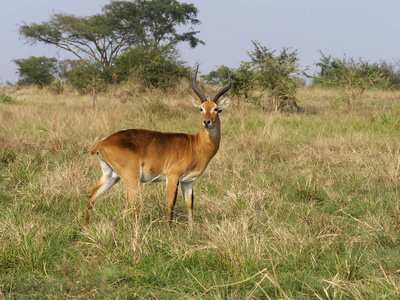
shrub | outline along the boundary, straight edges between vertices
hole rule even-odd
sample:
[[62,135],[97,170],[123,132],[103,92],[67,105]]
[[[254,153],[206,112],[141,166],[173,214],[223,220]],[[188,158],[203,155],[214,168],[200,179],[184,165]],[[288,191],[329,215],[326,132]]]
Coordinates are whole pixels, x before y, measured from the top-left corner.
[[5,94],[1,94],[0,97],[0,103],[10,104],[13,103],[17,103],[17,99]]
[[[254,87],[254,72],[251,67],[249,62],[241,62],[241,63],[238,69],[229,69],[230,74],[232,83],[231,87],[229,91],[229,95],[233,97],[236,96],[238,99],[238,108],[241,112],[244,107],[244,102],[254,99],[254,97],[251,92]],[[225,85],[228,80],[228,75],[225,66],[221,66],[216,70],[211,72],[207,75],[201,75],[202,79],[207,83],[213,85]]]
[[190,70],[185,66],[185,62],[179,60],[179,52],[172,46],[149,48],[138,46],[137,47],[128,49],[115,60],[115,71],[117,75],[118,81],[125,81],[131,76],[136,76],[141,83],[148,87],[156,87],[164,90],[168,88],[173,87],[179,82],[182,77],[190,77]]
[[[252,95],[251,91],[257,86],[263,90],[267,90],[271,101],[271,105],[276,112],[281,105],[281,101],[288,98],[294,99],[298,87],[304,84],[299,77],[301,72],[298,62],[299,60],[297,50],[291,51],[290,48],[284,48],[277,56],[274,50],[269,49],[255,41],[252,41],[254,47],[254,51],[248,52],[251,62],[241,62],[240,67],[235,70],[231,70],[232,85],[230,94],[246,101],[250,100],[254,103],[259,104],[261,96]],[[222,84],[226,82],[227,77],[225,68],[221,67],[206,76],[203,76],[206,82],[214,84],[218,82]]]
[[77,62],[70,72],[67,80],[67,84],[71,85],[73,88],[77,89],[80,94],[85,94],[93,92],[93,90],[98,91],[102,91],[106,89],[107,83],[111,82],[112,74],[112,70],[109,68],[104,70],[98,63],[90,63],[87,65],[82,62]]
[[57,68],[57,58],[35,57],[31,56],[30,58],[26,59],[16,59],[12,61],[18,66],[18,73],[20,78],[16,85],[22,86],[35,85],[41,87],[49,85],[54,79]]
[[61,94],[64,92],[64,86],[62,82],[58,80],[54,80],[49,86],[49,91],[56,95]]
[[340,87],[342,90],[342,100],[350,106],[354,102],[361,100],[366,89],[375,86],[382,78],[376,64],[371,64],[362,58],[362,57],[357,60],[353,58],[347,58],[346,56],[342,58],[334,58],[331,56],[327,56],[321,52],[322,57],[316,65],[320,68],[320,71],[315,74],[313,80],[313,85],[318,85],[326,87]]
[[295,98],[296,91],[298,87],[299,80],[297,78],[300,73],[299,59],[297,50],[290,51],[290,48],[283,48],[279,54],[275,54],[275,50],[269,49],[255,41],[252,41],[255,49],[247,54],[252,58],[250,63],[255,69],[255,80],[262,88],[268,90],[272,106],[275,111],[277,111],[280,105],[280,101],[285,98]]

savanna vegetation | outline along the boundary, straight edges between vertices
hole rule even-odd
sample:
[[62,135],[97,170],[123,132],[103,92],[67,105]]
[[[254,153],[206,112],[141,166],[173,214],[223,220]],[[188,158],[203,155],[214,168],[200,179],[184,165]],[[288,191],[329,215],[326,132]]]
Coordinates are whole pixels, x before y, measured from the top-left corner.
[[[97,159],[88,152],[99,140],[121,129],[142,128],[161,131],[194,133],[199,130],[201,116],[190,100],[190,67],[181,59],[176,44],[187,41],[193,48],[202,43],[193,27],[182,33],[178,26],[195,26],[199,24],[196,7],[173,0],[130,1],[113,1],[97,15],[86,17],[53,13],[47,22],[20,25],[20,35],[30,43],[45,43],[74,53],[79,60],[59,61],[53,58],[35,57],[15,59],[20,77],[16,87],[0,89],[0,299],[66,299],[400,299],[400,142],[399,65],[387,62],[372,63],[362,58],[335,58],[322,53],[317,72],[310,76],[300,65],[298,51],[287,47],[277,52],[253,40],[253,49],[237,69],[229,67],[233,85],[229,92],[233,105],[222,113],[222,139],[220,149],[202,176],[195,182],[194,227],[189,231],[185,206],[180,193],[175,208],[175,219],[169,231],[166,226],[165,185],[160,183],[142,184],[136,205],[128,211],[123,209],[124,195],[123,182],[119,183],[95,203],[89,227],[83,227],[86,193],[99,179],[101,172]],[[199,86],[209,95],[228,81],[225,65],[202,76]]]
[[97,159],[88,152],[98,140],[120,129],[138,127],[164,131],[195,132],[199,129],[199,114],[188,99],[190,82],[184,81],[172,92],[146,91],[133,83],[116,87],[98,95],[97,111],[92,109],[89,97],[66,88],[62,94],[55,94],[47,88],[18,88],[3,91],[0,100],[0,291],[3,298],[61,298],[104,299],[127,298],[295,299],[400,299],[400,195],[399,191],[400,159],[398,132],[400,126],[399,105],[400,92],[366,90],[362,104],[350,110],[345,102],[337,102],[341,90],[304,87],[298,88],[297,97],[303,108],[302,113],[267,113],[256,104],[247,102],[240,111],[237,102],[222,114],[222,141],[220,150],[195,185],[195,226],[191,232],[187,227],[186,209],[180,193],[176,207],[176,218],[169,233],[165,223],[165,185],[160,183],[143,184],[135,208],[139,213],[137,218],[121,209],[124,200],[123,183],[119,183],[96,203],[89,228],[82,227],[86,193],[101,175]]
[[[55,72],[48,71],[54,78],[66,82],[82,93],[90,91],[95,95],[97,91],[106,89],[107,85],[122,82],[133,76],[140,77],[145,84],[165,89],[175,84],[188,70],[179,59],[176,48],[178,43],[188,43],[192,48],[205,43],[196,37],[198,33],[193,27],[201,23],[197,17],[198,11],[193,4],[181,3],[175,0],[154,0],[148,1],[137,0],[133,1],[112,1],[102,8],[102,12],[91,16],[78,16],[69,14],[53,13],[48,21],[19,25],[19,35],[31,45],[42,43],[71,53],[76,57],[77,61],[66,60],[61,64],[63,72],[58,72],[63,76],[56,76]],[[39,64],[32,58],[17,61],[19,75],[26,75],[24,65],[31,65],[36,63],[37,69],[44,69],[43,64]],[[17,85],[26,85],[27,81],[24,76]],[[48,64],[56,59],[50,57]],[[31,76],[36,77],[36,73],[32,72]]]

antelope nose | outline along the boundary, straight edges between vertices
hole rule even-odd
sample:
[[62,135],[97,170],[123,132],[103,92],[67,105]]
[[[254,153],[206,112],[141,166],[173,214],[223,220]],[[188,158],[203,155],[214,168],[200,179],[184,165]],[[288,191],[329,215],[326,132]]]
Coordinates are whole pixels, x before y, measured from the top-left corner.
[[203,120],[203,126],[205,127],[209,127],[211,125],[211,121],[209,120]]

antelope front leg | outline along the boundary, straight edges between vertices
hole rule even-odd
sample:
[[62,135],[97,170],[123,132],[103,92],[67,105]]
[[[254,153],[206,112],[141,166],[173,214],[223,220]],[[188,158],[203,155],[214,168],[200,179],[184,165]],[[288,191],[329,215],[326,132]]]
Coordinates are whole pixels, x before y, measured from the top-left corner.
[[178,187],[179,183],[178,178],[172,177],[168,177],[167,180],[167,224],[169,228],[171,222],[173,218],[173,210],[176,200]]
[[188,219],[189,227],[193,227],[193,199],[194,201],[193,192],[193,181],[189,182],[181,183],[181,187],[183,195],[184,195],[185,203],[188,213]]

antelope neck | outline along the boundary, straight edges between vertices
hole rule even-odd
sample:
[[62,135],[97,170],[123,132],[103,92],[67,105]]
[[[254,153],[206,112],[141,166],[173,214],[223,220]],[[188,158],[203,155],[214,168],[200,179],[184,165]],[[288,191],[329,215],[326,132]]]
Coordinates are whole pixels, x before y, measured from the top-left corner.
[[201,145],[198,145],[207,152],[211,154],[211,158],[218,151],[220,143],[220,123],[219,116],[216,116],[215,122],[213,127],[209,129],[204,128],[201,124],[200,133],[199,131],[198,136],[197,143]]

